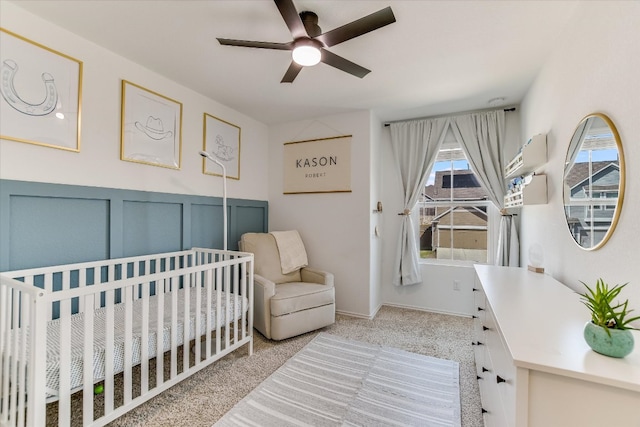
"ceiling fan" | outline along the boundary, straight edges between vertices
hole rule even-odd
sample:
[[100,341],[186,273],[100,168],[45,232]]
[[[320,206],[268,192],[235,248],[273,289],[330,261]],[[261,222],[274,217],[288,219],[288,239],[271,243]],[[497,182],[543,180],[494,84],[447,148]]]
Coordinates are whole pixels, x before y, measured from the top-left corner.
[[292,0],[273,0],[293,37],[293,41],[285,43],[239,40],[216,38],[223,45],[280,50],[291,50],[293,60],[280,83],[292,83],[303,67],[315,65],[321,62],[361,78],[371,71],[325,49],[395,22],[395,17],[390,7],[385,8],[333,30],[323,33],[318,24],[318,17],[314,12],[306,11],[298,13]]

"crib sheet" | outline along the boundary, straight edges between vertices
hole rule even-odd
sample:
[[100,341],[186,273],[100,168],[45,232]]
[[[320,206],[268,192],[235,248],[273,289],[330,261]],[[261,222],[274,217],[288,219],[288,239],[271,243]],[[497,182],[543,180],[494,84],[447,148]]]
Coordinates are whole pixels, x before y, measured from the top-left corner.
[[[47,398],[53,398],[58,395],[59,385],[60,355],[59,349],[60,337],[60,318],[48,322],[47,335],[46,382]],[[85,313],[79,313],[71,316],[71,391],[82,385],[83,371],[83,347],[84,333],[83,329]],[[95,383],[105,377],[106,321],[107,309],[103,307],[94,311],[94,340],[93,373]],[[216,314],[217,296],[214,291],[211,302],[211,330],[215,330],[217,324],[223,325],[241,317],[243,311],[248,309],[248,300],[238,295],[237,302],[234,294],[229,294],[229,306],[225,292],[221,293],[221,312]],[[122,372],[124,368],[124,338],[125,304],[114,304],[114,373]],[[133,301],[132,365],[141,364],[142,323],[142,298]],[[149,359],[156,356],[158,330],[157,314],[158,296],[149,296],[149,320],[148,347]],[[171,321],[172,293],[164,293],[164,318],[162,328],[163,353],[171,349]],[[177,291],[177,345],[184,344],[184,304],[185,292],[183,288]],[[189,334],[188,341],[195,338],[196,328],[196,290],[190,287]],[[207,302],[204,288],[201,292],[200,317],[200,331],[206,331],[207,327],[206,320]]]

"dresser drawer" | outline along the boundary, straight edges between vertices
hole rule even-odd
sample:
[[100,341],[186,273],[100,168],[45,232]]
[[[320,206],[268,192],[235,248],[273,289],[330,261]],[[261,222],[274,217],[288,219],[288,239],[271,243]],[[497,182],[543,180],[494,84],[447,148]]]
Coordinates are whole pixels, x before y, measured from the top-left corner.
[[476,320],[474,323],[472,343],[473,348],[477,358],[480,353],[481,355],[486,346],[486,334],[484,329],[485,327],[483,322]]
[[516,368],[510,355],[499,333],[495,319],[490,307],[487,307],[486,320],[485,320],[487,329],[485,330],[486,348],[488,356],[491,360],[492,366],[492,377],[490,381],[495,384],[497,393],[504,411],[508,425],[514,425],[515,421],[516,393]]
[[481,398],[484,424],[488,427],[508,427],[505,423],[504,411],[495,379],[493,363],[490,357],[488,349],[488,334],[491,329],[491,320],[488,320],[486,299],[481,288],[474,290],[474,305],[475,309],[473,327],[473,344],[477,375]]
[[482,379],[479,381],[481,396],[482,406],[485,411],[483,415],[485,427],[513,427],[513,424],[507,421],[506,410],[500,395],[499,385],[496,381],[495,368],[488,349],[485,354],[485,365],[486,371],[481,374]]
[[484,322],[486,315],[486,308],[487,304],[486,301],[486,297],[480,285],[476,284],[473,289],[474,299],[473,315],[474,319],[479,319]]
[[484,331],[485,313],[484,307],[486,306],[486,301],[484,293],[480,287],[477,285],[473,288],[474,294],[474,306],[473,323],[472,344],[473,348],[477,374],[480,376],[482,372],[482,367],[484,366],[485,356],[485,344],[486,340]]
[[474,358],[476,367],[476,372],[478,376],[481,376],[484,371],[482,369],[487,367],[486,360],[486,353],[485,346],[481,345],[477,345],[475,340],[473,343],[474,354]]

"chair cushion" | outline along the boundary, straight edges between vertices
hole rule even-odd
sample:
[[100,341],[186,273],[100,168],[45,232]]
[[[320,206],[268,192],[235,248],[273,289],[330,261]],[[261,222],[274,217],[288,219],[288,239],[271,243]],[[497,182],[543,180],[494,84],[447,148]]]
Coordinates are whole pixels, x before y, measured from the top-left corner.
[[276,317],[300,311],[335,303],[335,291],[333,286],[301,282],[290,282],[276,285],[276,294],[270,299],[271,316]]
[[254,272],[259,275],[268,279],[277,284],[289,282],[297,282],[301,281],[301,275],[299,269],[289,274],[282,274],[280,257],[275,238],[269,233],[246,233],[241,236],[241,250],[245,252],[249,252],[254,254]]

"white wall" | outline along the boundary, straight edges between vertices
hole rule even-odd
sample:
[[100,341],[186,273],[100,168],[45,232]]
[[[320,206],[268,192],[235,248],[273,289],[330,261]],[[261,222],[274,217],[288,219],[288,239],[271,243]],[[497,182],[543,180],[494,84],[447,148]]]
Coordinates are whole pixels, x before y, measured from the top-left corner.
[[[546,272],[575,290],[583,290],[580,280],[592,284],[600,277],[613,284],[631,282],[621,296],[630,299],[630,307],[640,313],[640,262],[639,249],[640,223],[639,219],[640,205],[640,143],[640,6],[639,2],[620,1],[616,2],[580,2],[573,26],[567,32],[541,71],[522,103],[522,138],[541,132],[548,133],[549,160],[546,168],[549,201],[547,205],[524,207],[521,218],[522,250],[525,263],[528,257],[527,249],[536,242],[544,246],[544,265]],[[594,112],[603,112],[613,120],[621,137],[626,161],[626,187],[620,219],[614,234],[604,247],[595,251],[582,251],[572,240],[565,224],[562,201],[562,174],[567,148],[576,126],[583,117]]]
[[[275,125],[270,127],[269,165],[270,169],[269,186],[269,231],[297,229],[303,238],[311,266],[333,272],[335,276],[337,311],[367,317],[371,316],[376,308],[370,305],[371,285],[370,255],[372,242],[371,221],[372,212],[370,172],[371,164],[371,115],[367,110],[352,113]],[[283,144],[288,142],[324,138],[352,134],[351,151],[351,193],[283,194]]]
[[[202,158],[197,154],[203,143],[203,113],[206,112],[242,127],[240,181],[228,180],[229,197],[266,200],[268,191],[268,168],[264,161],[267,156],[268,132],[266,125],[241,114],[113,53],[23,10],[12,3],[2,2],[1,27],[82,61],[84,66],[82,95],[81,151],[77,153],[7,140],[0,140],[0,178],[9,179],[187,194],[221,196],[221,178],[202,174]],[[127,80],[183,103],[182,165],[181,171],[129,162],[120,160],[120,133],[121,79]]]

